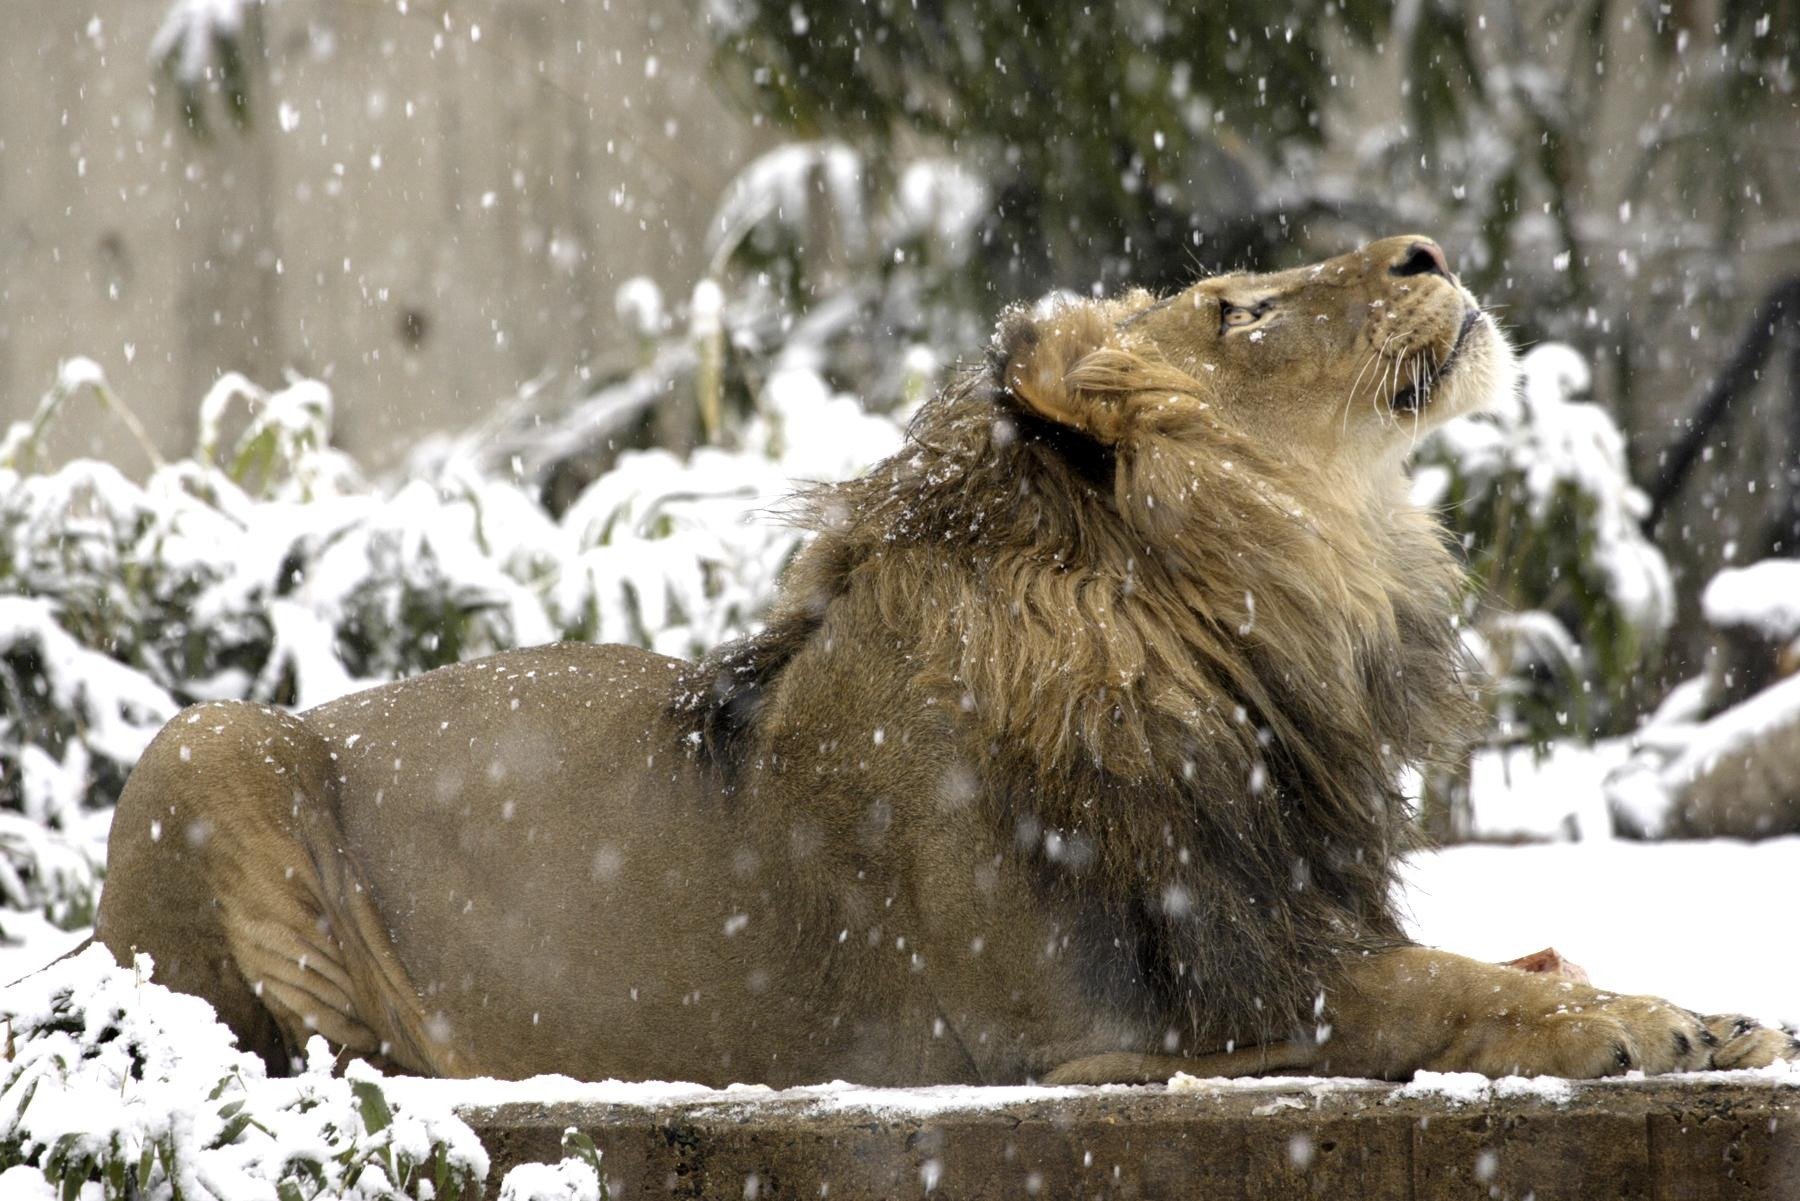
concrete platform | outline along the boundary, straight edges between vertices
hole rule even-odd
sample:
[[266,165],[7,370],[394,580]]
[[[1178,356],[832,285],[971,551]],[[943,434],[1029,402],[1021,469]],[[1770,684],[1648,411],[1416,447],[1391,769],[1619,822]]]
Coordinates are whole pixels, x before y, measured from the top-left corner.
[[644,1198],[822,1198],[1191,1198],[1202,1201],[1303,1198],[1433,1201],[1440,1198],[1501,1198],[1564,1201],[1743,1198],[1800,1199],[1800,1073],[1774,1070],[1567,1084],[1440,1077],[1423,1087],[1343,1080],[1182,1081],[1178,1088],[931,1090],[818,1089],[769,1094],[711,1093],[668,1101],[513,1103],[462,1108],[494,1158],[489,1196],[506,1170],[516,1163],[557,1160],[561,1131],[574,1125],[596,1140],[613,1200]]

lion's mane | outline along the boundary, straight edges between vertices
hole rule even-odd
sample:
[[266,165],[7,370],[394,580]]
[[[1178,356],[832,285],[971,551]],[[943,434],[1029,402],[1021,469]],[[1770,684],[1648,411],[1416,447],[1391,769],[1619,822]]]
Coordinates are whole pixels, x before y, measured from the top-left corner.
[[1042,358],[1041,329],[1017,313],[1005,321],[988,365],[966,373],[916,415],[906,448],[861,478],[805,493],[800,517],[817,535],[790,568],[767,628],[698,664],[678,709],[728,780],[755,744],[757,714],[834,599],[853,586],[873,588],[883,622],[918,667],[915,686],[965,715],[986,747],[976,794],[1017,854],[1034,860],[1039,888],[1097,916],[1096,929],[1129,931],[1128,945],[1098,947],[1087,970],[1098,986],[1141,1020],[1164,1023],[1189,1047],[1311,1034],[1319,989],[1334,957],[1403,940],[1392,887],[1410,823],[1397,778],[1402,766],[1449,755],[1462,744],[1471,717],[1454,625],[1462,576],[1434,523],[1379,488],[1340,497],[1218,415],[1203,381],[1120,348],[1094,350],[1078,321],[1062,323],[1071,344],[1060,365],[1079,411],[1054,420],[1021,403],[1007,366],[1025,349]]

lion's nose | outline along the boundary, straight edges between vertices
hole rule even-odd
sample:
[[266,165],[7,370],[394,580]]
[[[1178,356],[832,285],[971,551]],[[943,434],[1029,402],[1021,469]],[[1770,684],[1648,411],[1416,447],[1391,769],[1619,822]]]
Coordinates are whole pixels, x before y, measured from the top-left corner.
[[1422,239],[1409,244],[1389,269],[1391,274],[1403,277],[1434,273],[1448,279],[1452,277],[1444,252],[1434,241]]

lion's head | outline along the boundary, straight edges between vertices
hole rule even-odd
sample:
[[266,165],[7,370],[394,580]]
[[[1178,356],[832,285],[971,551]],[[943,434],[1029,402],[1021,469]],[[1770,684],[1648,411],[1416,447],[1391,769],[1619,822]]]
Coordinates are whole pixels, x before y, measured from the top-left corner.
[[1159,299],[1139,291],[1109,302],[1051,306],[1038,313],[1014,312],[1002,328],[998,348],[1008,392],[1033,413],[1113,445],[1130,436],[1133,425],[1168,406],[1203,404],[1286,459],[1330,476],[1340,490],[1381,474],[1390,482],[1402,455],[1422,431],[1484,404],[1513,385],[1513,354],[1491,319],[1451,274],[1443,251],[1428,238],[1405,236],[1385,239],[1324,263],[1273,274],[1229,274],[1202,280],[1179,294]]

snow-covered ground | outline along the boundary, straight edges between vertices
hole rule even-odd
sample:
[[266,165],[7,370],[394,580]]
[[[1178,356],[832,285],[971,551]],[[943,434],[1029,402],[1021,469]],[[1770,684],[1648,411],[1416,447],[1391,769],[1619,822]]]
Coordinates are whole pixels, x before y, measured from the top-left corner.
[[1509,960],[1550,945],[1587,970],[1595,984],[1608,988],[1660,995],[1702,1012],[1738,1012],[1785,1024],[1800,1024],[1800,957],[1793,917],[1800,871],[1800,836],[1751,843],[1726,840],[1652,843],[1604,840],[1523,846],[1469,845],[1416,857],[1407,873],[1411,933],[1422,942],[1488,960]]

